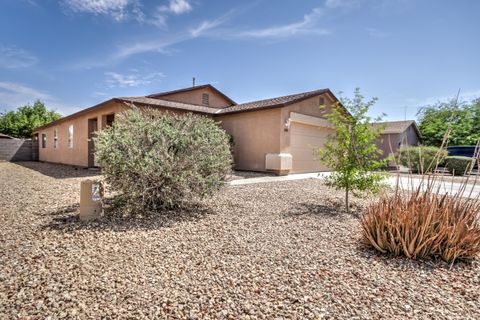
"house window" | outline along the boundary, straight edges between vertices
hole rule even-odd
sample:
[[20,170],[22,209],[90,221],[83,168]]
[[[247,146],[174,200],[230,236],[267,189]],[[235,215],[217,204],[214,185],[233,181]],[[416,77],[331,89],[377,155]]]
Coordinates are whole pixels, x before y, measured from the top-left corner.
[[208,106],[209,106],[209,94],[203,93],[202,96],[202,104]]
[[114,121],[114,114],[109,114],[111,115],[107,115],[106,118],[106,125],[108,126],[112,126]]
[[46,148],[47,138],[46,134],[44,133],[42,133],[42,148]]
[[319,100],[319,104],[320,106],[324,106],[325,104],[325,99],[322,97],[320,97]]
[[68,130],[68,148],[73,148],[73,132],[74,128],[73,125],[69,125]]
[[53,147],[56,149],[58,146],[58,130],[56,127],[53,132],[54,134]]

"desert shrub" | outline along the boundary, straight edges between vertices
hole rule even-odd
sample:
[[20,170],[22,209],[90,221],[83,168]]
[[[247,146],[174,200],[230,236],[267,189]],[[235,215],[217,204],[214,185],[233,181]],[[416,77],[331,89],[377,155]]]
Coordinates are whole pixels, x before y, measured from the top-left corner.
[[368,207],[367,212],[361,220],[364,241],[382,253],[389,253],[395,255],[403,255],[412,259],[434,258],[438,257],[448,262],[453,262],[457,260],[471,260],[480,254],[480,225],[478,220],[480,212],[480,200],[474,199],[462,198],[462,194],[454,196],[436,194],[436,184],[430,181],[413,192],[407,193],[398,189],[394,195],[384,196],[379,200]]
[[401,165],[407,167],[414,173],[425,173],[433,171],[444,159],[448,155],[446,150],[434,147],[420,146],[410,146],[408,147],[401,148],[396,157]]
[[212,120],[205,117],[191,114],[180,115],[145,109],[133,108],[118,115],[113,125],[99,133],[95,140],[96,154],[102,167],[102,173],[109,188],[118,193],[120,198],[133,209],[144,210],[170,209],[182,206],[193,200],[212,194],[221,187],[226,176],[230,171],[232,162],[228,135]]
[[472,158],[468,157],[460,156],[448,156],[445,161],[445,165],[449,172],[455,175],[459,175],[460,176],[465,174],[470,167],[472,163]]

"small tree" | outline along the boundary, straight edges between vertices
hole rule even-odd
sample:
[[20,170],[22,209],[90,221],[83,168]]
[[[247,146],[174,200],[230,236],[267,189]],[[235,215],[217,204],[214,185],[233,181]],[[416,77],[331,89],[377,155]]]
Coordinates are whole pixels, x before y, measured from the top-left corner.
[[367,116],[367,112],[377,99],[373,98],[367,102],[363,101],[364,97],[360,94],[360,90],[356,87],[353,99],[341,98],[341,103],[336,103],[326,116],[335,128],[335,133],[329,136],[324,146],[319,150],[320,160],[333,170],[332,174],[326,179],[327,184],[336,188],[345,190],[345,206],[349,214],[349,193],[357,191],[362,192],[368,191],[378,192],[386,176],[384,172],[378,171],[386,165],[387,159],[379,160],[382,152],[376,145],[382,129],[375,129],[372,125],[371,118]]
[[61,115],[46,108],[43,102],[36,100],[33,105],[27,105],[20,107],[15,111],[11,111],[0,113],[0,133],[6,134],[18,138],[30,138],[33,130],[50,122],[60,119]]
[[422,134],[422,140],[425,145],[440,147],[447,131],[449,131],[449,145],[475,145],[480,137],[480,99],[475,100],[468,102],[457,102],[457,98],[446,102],[439,102],[435,104],[421,108],[418,113],[419,119],[419,128]]
[[96,155],[102,167],[102,173],[109,188],[119,194],[119,198],[124,200],[128,207],[134,212],[139,210],[154,211],[161,209],[170,209],[182,206],[192,201],[212,194],[222,186],[227,175],[231,170],[232,161],[228,134],[212,120],[205,117],[191,114],[180,115],[153,110],[132,108],[118,115],[112,126],[99,132],[95,140]]

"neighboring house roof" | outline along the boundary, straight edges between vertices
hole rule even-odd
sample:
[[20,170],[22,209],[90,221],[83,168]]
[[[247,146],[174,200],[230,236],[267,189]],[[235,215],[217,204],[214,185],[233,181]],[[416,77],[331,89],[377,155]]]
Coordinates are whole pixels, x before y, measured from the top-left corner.
[[147,96],[147,98],[155,98],[155,99],[159,98],[163,96],[179,93],[191,91],[195,90],[208,88],[214,91],[231,103],[231,105],[236,105],[237,103],[229,97],[219,90],[212,85],[210,84],[204,84],[206,85],[194,86],[175,90],[152,94]]
[[373,123],[374,128],[383,128],[382,133],[383,134],[397,134],[405,132],[410,126],[414,126],[413,127],[416,132],[418,136],[421,136],[420,131],[415,121],[413,120],[406,120],[404,121],[399,121],[381,122]]
[[338,100],[329,89],[323,89],[305,92],[284,96],[250,102],[241,104],[237,104],[232,100],[227,97],[234,105],[228,107],[218,108],[202,106],[191,104],[160,99],[161,96],[169,94],[188,91],[195,89],[208,87],[223,94],[211,85],[204,85],[161,93],[151,95],[143,97],[123,97],[113,98],[91,107],[69,115],[38,128],[34,131],[37,131],[64,121],[89,112],[95,109],[103,106],[112,101],[123,103],[127,105],[132,104],[139,104],[144,106],[156,108],[157,107],[188,111],[197,113],[213,115],[220,115],[260,110],[281,107],[294,103],[322,94],[329,94],[332,99]]

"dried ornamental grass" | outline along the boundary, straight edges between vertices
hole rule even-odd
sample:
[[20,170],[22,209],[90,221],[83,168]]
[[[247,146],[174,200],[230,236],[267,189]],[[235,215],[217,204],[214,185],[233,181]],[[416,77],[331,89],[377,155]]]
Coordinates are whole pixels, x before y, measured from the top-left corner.
[[398,188],[394,195],[384,196],[377,202],[369,206],[366,214],[361,221],[364,239],[369,244],[382,253],[389,253],[415,259],[434,258],[439,257],[445,261],[450,262],[457,260],[472,260],[480,254],[480,225],[479,221],[480,209],[480,202],[478,198],[474,199],[466,198],[462,190],[454,196],[438,194],[435,179],[431,179],[419,185],[415,192],[408,193]]

